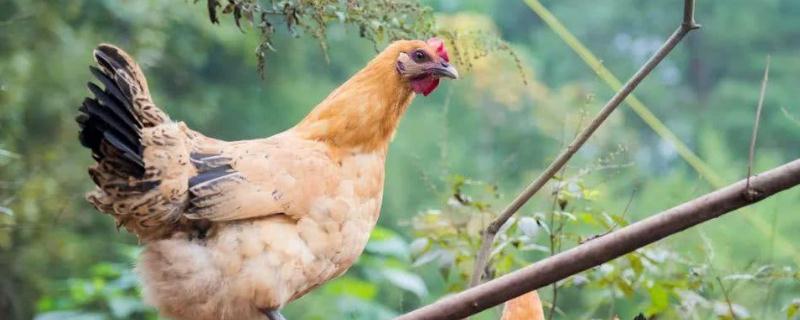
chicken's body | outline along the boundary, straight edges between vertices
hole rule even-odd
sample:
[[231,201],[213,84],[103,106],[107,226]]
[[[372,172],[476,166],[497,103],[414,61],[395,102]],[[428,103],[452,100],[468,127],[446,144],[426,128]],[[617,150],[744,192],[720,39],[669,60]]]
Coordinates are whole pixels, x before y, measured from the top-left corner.
[[86,196],[98,209],[114,216],[119,224],[137,235],[145,247],[137,268],[142,278],[146,298],[164,314],[175,319],[261,319],[265,311],[278,309],[328,280],[345,272],[360,255],[379,216],[384,185],[384,164],[390,140],[402,115],[417,92],[429,93],[438,84],[438,76],[431,80],[431,72],[455,72],[446,62],[446,54],[424,73],[409,73],[415,65],[406,54],[428,44],[420,41],[400,41],[390,46],[352,78],[332,93],[295,127],[265,139],[229,142],[208,138],[188,128],[181,122],[174,122],[153,104],[144,76],[133,60],[118,48],[102,44],[94,53],[100,68],[92,71],[104,85],[105,89],[89,84],[96,97],[85,99],[80,118],[82,143],[91,149],[97,164],[90,168],[90,174],[98,187]]
[[[236,203],[263,203],[247,209],[258,218],[215,223],[208,232],[205,240],[194,239],[192,233],[175,233],[168,239],[150,242],[145,248],[138,269],[146,285],[145,296],[165,314],[185,319],[249,319],[262,318],[260,309],[278,308],[324,282],[346,271],[361,253],[379,214],[382,195],[385,153],[381,151],[340,155],[340,160],[335,160],[326,144],[299,138],[292,130],[267,139],[232,143],[221,143],[211,149],[234,159],[231,167],[249,178],[235,191],[229,191],[235,197],[227,210],[236,211]],[[277,209],[284,213],[273,214]]]

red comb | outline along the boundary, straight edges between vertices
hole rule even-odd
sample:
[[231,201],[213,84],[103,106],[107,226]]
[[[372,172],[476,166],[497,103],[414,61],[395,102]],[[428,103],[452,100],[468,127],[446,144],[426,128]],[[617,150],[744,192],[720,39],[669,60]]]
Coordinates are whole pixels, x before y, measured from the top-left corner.
[[444,45],[444,41],[438,38],[434,37],[431,38],[427,40],[427,44],[434,48],[435,48],[437,54],[444,60],[448,62],[449,62],[449,57]]

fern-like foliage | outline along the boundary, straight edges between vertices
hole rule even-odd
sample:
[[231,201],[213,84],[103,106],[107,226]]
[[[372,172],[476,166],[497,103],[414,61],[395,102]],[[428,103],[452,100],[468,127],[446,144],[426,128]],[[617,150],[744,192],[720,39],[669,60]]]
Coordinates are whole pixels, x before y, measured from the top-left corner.
[[219,24],[221,15],[229,15],[241,30],[243,21],[260,32],[261,42],[255,51],[258,62],[257,69],[262,78],[265,74],[267,51],[276,51],[273,42],[276,25],[283,25],[292,36],[310,35],[316,39],[327,60],[327,51],[326,32],[329,26],[335,23],[339,23],[356,28],[360,37],[371,41],[377,52],[382,43],[400,39],[422,39],[435,35],[447,39],[454,53],[454,62],[468,70],[472,67],[472,62],[494,52],[502,52],[508,54],[515,62],[523,82],[527,84],[520,59],[507,43],[494,33],[483,30],[438,30],[432,8],[421,4],[416,0],[369,0],[364,1],[346,0],[206,0],[209,18],[212,23]]
[[273,40],[276,25],[284,25],[291,35],[297,36],[307,34],[317,39],[327,59],[327,46],[325,37],[327,29],[332,23],[340,23],[357,28],[360,36],[370,41],[378,48],[379,43],[399,39],[419,38],[432,35],[434,27],[434,21],[431,8],[422,5],[415,0],[372,0],[368,1],[342,0],[285,0],[281,1],[235,0],[206,0],[210,21],[217,24],[220,22],[220,14],[232,16],[234,22],[240,29],[244,20],[260,32],[261,40],[256,52],[259,73],[263,76],[266,64],[266,52],[275,50]]

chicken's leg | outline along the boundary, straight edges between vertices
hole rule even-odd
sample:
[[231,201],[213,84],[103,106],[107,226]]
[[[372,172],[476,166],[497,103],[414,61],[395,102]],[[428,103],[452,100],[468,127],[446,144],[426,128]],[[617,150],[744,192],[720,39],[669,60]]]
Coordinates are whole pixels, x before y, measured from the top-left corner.
[[262,312],[266,315],[269,320],[286,320],[286,318],[278,311],[280,310],[262,310]]

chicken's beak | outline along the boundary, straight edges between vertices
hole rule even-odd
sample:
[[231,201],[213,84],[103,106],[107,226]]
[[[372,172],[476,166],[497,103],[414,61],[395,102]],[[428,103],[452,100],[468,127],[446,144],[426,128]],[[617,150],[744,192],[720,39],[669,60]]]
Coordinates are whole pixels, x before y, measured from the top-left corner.
[[428,69],[431,73],[440,77],[446,77],[452,79],[458,79],[459,75],[458,72],[452,65],[445,61],[441,61],[441,62]]

